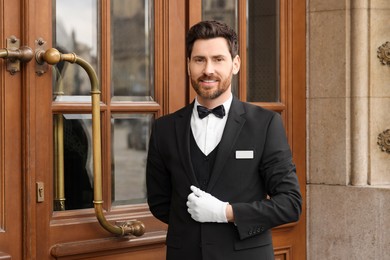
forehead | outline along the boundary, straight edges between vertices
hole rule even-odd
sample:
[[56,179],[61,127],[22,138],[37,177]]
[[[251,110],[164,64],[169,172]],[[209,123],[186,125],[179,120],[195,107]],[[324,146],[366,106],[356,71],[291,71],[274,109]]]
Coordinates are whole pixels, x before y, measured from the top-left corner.
[[212,56],[221,55],[230,56],[230,54],[228,44],[226,39],[222,37],[217,37],[219,38],[205,39],[199,39],[195,41],[193,47],[191,56]]

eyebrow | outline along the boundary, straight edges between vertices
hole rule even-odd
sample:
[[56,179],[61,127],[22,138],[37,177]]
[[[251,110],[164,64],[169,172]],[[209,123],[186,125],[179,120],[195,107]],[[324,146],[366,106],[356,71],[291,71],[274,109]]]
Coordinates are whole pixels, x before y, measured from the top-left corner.
[[[221,54],[217,55],[215,55],[210,58],[216,59],[214,58],[225,58],[228,56]],[[192,59],[199,58],[205,59],[206,57],[207,56],[199,55],[195,55],[197,56],[193,56]]]

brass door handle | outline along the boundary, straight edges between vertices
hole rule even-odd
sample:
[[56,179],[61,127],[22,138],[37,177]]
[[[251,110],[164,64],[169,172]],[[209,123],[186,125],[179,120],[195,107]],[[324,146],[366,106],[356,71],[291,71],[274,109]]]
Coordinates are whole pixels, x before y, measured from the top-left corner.
[[22,62],[29,62],[33,57],[33,52],[31,48],[27,46],[23,46],[17,49],[10,49],[4,48],[6,49],[0,49],[0,57],[3,58],[13,60],[18,60]]
[[[113,225],[108,222],[103,213],[102,186],[101,159],[101,143],[100,120],[100,93],[98,79],[93,67],[87,62],[73,53],[67,54],[60,53],[57,49],[52,48],[46,51],[41,49],[36,51],[35,56],[36,62],[40,65],[44,64],[45,62],[51,65],[55,65],[61,61],[65,61],[78,64],[87,72],[91,85],[92,107],[92,125],[93,157],[94,201],[95,214],[101,226],[111,233],[119,235],[126,235],[131,234],[137,236],[143,235],[145,231],[145,226],[141,221],[133,220],[117,222],[118,225]],[[0,49],[0,58],[7,59],[7,70],[12,74],[13,74],[20,70],[20,62],[29,62],[34,56],[33,50],[29,47],[25,46],[20,47],[20,41],[16,37],[12,36],[7,39],[7,48],[3,49]],[[39,43],[43,43],[43,41],[38,41]]]
[[92,131],[93,153],[93,165],[94,207],[96,216],[101,226],[111,233],[119,235],[126,235],[131,234],[137,236],[143,235],[145,231],[145,225],[140,221],[134,220],[118,222],[117,225],[110,224],[106,219],[103,213],[102,186],[101,159],[101,142],[100,119],[100,93],[98,79],[93,67],[87,62],[73,53],[69,54],[62,54],[56,49],[52,48],[45,51],[41,50],[36,52],[35,57],[38,64],[42,64],[46,62],[49,64],[54,65],[62,61],[79,64],[87,73],[91,84],[92,108]]
[[33,57],[34,56],[33,51],[30,47],[26,46],[21,46],[20,48],[20,41],[14,36],[9,37],[11,38],[7,38],[6,43],[6,48],[0,49],[0,58],[6,59],[7,61],[7,71],[9,71],[12,75],[19,71],[20,71],[20,62],[29,62]]

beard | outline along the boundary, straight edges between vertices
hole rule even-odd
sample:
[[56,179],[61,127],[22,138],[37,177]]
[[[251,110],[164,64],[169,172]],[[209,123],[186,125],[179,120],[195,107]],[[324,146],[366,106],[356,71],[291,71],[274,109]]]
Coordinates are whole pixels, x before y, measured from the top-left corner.
[[[230,87],[232,78],[232,74],[230,76],[223,80],[217,77],[210,77],[204,76],[197,78],[199,79],[193,79],[191,76],[191,83],[197,95],[205,99],[215,99],[222,95]],[[206,87],[201,84],[202,80],[217,80],[218,84],[216,88],[214,87]]]

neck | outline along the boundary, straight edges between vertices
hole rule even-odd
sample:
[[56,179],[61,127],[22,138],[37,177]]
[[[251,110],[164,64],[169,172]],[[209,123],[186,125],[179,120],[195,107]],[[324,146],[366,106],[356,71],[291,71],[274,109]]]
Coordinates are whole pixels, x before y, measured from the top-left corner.
[[211,99],[203,98],[199,96],[197,96],[197,101],[198,101],[200,105],[204,106],[209,109],[212,109],[220,105],[221,105],[228,100],[231,96],[231,91],[225,91],[225,92],[218,97],[219,98]]

